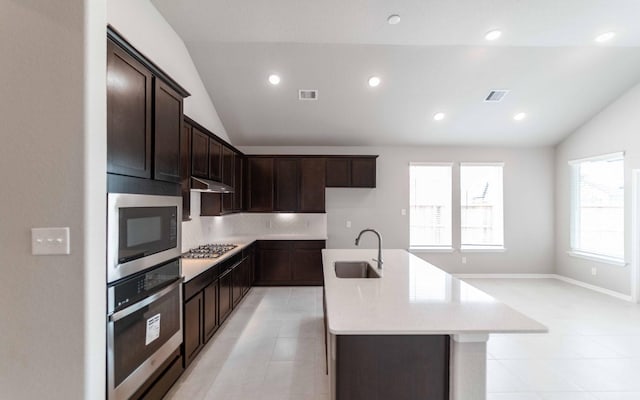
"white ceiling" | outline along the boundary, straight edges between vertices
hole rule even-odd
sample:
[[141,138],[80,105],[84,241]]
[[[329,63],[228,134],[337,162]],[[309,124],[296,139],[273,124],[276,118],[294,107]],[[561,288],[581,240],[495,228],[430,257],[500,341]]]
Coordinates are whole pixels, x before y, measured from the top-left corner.
[[[640,80],[640,1],[634,0],[406,0],[400,1],[378,0],[278,0],[270,1],[152,0],[155,5],[184,40],[234,145],[378,145],[393,144],[537,146],[555,144]],[[512,90],[499,105],[482,102],[490,89]],[[297,89],[319,89],[319,101],[297,101]],[[608,44],[596,45],[593,40],[596,34],[612,30],[618,35]],[[485,42],[483,34],[496,27],[505,32],[497,42]],[[382,84],[377,88],[368,88],[366,81],[371,75],[381,76]],[[394,13],[401,14],[401,24],[388,26],[385,18]],[[273,87],[266,81],[271,72],[282,76],[281,84]],[[432,115],[440,110],[448,114],[443,121],[433,122]],[[513,113],[524,111],[529,117],[519,122],[512,120]]]

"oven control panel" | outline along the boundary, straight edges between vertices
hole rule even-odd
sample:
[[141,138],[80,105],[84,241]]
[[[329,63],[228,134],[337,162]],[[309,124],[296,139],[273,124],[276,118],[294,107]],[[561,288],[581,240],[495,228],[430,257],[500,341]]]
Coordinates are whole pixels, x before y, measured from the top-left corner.
[[180,278],[180,259],[175,259],[117,283],[108,289],[108,301],[109,313],[117,311],[151,295]]

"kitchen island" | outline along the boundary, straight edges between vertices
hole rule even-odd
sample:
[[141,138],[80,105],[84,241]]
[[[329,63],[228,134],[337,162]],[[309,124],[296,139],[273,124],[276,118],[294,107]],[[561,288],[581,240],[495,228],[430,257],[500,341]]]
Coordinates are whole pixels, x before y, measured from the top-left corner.
[[[323,262],[325,286],[325,317],[327,336],[328,369],[333,400],[383,399],[486,400],[486,343],[491,333],[547,333],[546,327],[479,290],[404,250],[386,249],[382,251],[383,269],[378,271],[372,258],[377,257],[377,250],[324,249]],[[336,274],[335,263],[365,261],[370,264],[368,278],[339,278]]]

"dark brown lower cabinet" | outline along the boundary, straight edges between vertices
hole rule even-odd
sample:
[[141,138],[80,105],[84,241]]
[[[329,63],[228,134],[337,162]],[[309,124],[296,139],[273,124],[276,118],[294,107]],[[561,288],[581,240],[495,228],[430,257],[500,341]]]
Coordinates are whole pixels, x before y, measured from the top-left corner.
[[336,339],[335,383],[336,387],[336,400],[413,400],[418,399],[445,400],[449,399],[449,345],[450,339],[448,335],[338,335]]
[[202,347],[204,343],[203,336],[202,322],[203,304],[203,293],[200,292],[184,303],[184,324],[183,328],[184,332],[184,361],[185,367],[191,363]]
[[264,286],[291,285],[323,285],[323,272],[321,251],[325,246],[325,240],[315,240],[311,241],[302,240],[298,241],[259,241],[257,246],[255,268],[255,284]]
[[238,304],[241,299],[243,294],[243,290],[244,270],[243,263],[240,263],[233,269],[232,274],[232,303],[234,308]]
[[232,270],[228,270],[219,277],[219,323],[222,324],[230,314],[232,310],[233,306],[232,298],[233,280],[233,274]]
[[205,343],[210,339],[219,327],[218,318],[218,294],[219,280],[216,280],[203,289],[203,300],[204,304],[203,309],[203,335]]

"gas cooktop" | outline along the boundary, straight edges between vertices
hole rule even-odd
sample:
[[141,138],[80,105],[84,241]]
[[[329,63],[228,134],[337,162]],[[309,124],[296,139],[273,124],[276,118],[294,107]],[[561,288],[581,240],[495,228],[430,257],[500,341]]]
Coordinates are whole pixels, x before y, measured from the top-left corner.
[[237,245],[233,244],[205,244],[192,249],[182,255],[183,258],[190,259],[218,258],[227,252],[237,247]]

